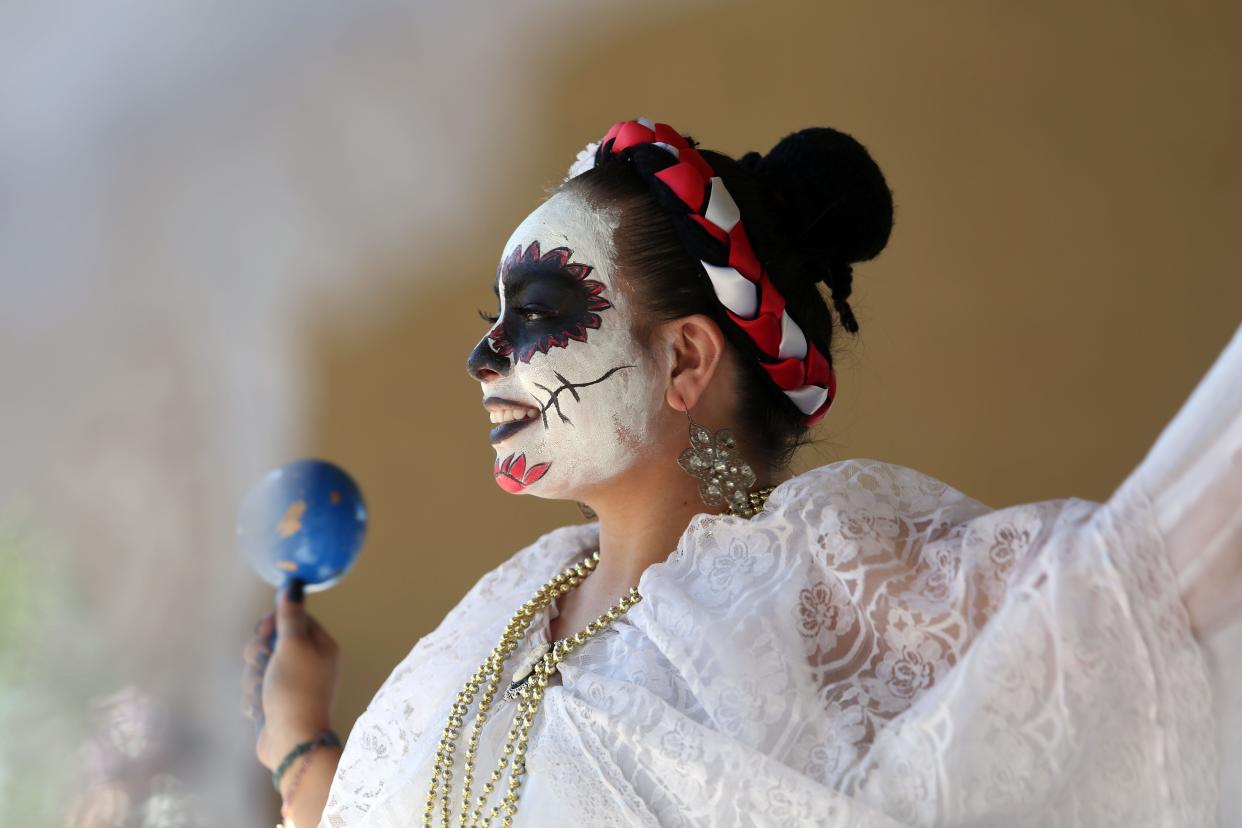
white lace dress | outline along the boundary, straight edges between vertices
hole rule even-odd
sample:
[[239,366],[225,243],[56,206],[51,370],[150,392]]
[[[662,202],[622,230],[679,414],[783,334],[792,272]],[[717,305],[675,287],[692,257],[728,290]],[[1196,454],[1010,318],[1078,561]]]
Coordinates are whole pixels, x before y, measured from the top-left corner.
[[[1242,332],[1140,467],[1105,504],[1069,499],[994,510],[914,470],[864,459],[832,463],[780,484],[756,519],[697,515],[666,562],[647,568],[638,584],[644,600],[564,661],[532,728],[515,826],[934,825],[1198,826],[1215,822],[1218,765],[1212,691],[1181,595],[1242,549]],[[436,745],[456,692],[494,646],[513,611],[547,579],[593,547],[596,525],[555,529],[486,575],[394,671],[350,733],[320,828],[395,828],[420,824]],[[499,699],[482,737],[475,779],[491,773],[514,708]],[[548,610],[510,663],[547,636]]]

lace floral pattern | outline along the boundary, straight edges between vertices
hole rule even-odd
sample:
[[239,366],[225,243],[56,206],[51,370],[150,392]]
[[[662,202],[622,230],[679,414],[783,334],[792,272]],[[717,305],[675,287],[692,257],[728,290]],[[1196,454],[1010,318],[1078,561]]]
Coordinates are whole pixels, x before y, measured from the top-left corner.
[[[654,826],[779,825],[1211,825],[1215,796],[1209,691],[1197,646],[1142,492],[1125,487],[1105,505],[1071,499],[993,510],[916,471],[858,459],[821,467],[780,485],[756,519],[697,515],[668,559],[645,570],[638,587],[645,599],[565,661],[531,731],[526,778],[513,825]],[[421,814],[435,744],[454,693],[492,648],[509,616],[544,580],[591,545],[595,525],[557,529],[486,575],[394,671],[350,735],[320,828],[371,828],[414,824]],[[509,721],[499,714],[485,726],[478,767],[490,767]]]

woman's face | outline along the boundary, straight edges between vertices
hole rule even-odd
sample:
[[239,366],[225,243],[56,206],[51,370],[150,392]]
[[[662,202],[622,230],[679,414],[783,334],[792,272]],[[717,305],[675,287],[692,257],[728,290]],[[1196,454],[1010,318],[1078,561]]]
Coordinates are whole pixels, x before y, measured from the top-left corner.
[[527,217],[513,233],[503,253],[494,287],[499,301],[496,321],[470,354],[467,370],[481,383],[484,400],[494,426],[489,437],[496,451],[494,478],[503,490],[555,498],[573,498],[583,489],[618,474],[635,462],[664,399],[664,360],[646,355],[632,334],[635,310],[616,282],[613,243],[617,214],[593,209],[575,192],[558,192]]

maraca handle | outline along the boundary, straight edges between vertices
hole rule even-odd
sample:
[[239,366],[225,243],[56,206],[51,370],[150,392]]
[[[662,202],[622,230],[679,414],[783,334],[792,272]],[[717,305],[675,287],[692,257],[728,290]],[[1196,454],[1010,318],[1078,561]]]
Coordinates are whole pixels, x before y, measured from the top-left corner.
[[[304,582],[296,578],[292,578],[275,592],[274,606],[278,610],[282,593],[287,591],[292,602],[300,604],[304,602]],[[259,690],[260,702],[260,708],[259,713],[255,720],[256,730],[256,736],[262,729],[266,721],[261,709],[262,689],[262,677]],[[273,631],[269,635],[267,642],[269,653],[274,654],[276,645],[277,633],[274,625]],[[265,663],[262,671],[264,675],[271,660],[271,655]]]
[[[292,603],[303,604],[305,597],[305,582],[298,578],[290,578],[275,591],[274,607],[278,612],[281,595],[287,592]],[[275,624],[273,630],[268,639],[268,650],[274,653],[277,634]]]

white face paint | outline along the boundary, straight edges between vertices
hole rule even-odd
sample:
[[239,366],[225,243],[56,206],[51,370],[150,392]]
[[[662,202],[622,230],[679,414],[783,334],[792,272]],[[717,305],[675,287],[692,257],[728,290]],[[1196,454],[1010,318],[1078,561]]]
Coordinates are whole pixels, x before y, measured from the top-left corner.
[[[499,318],[471,355],[471,365],[481,379],[484,401],[497,425],[491,432],[496,451],[495,480],[506,491],[552,498],[573,498],[581,489],[621,473],[635,462],[664,396],[663,371],[643,351],[631,333],[635,310],[616,284],[613,238],[617,214],[594,209],[577,194],[562,191],[546,201],[516,228],[505,249],[498,276]],[[493,370],[477,373],[479,365]]]

